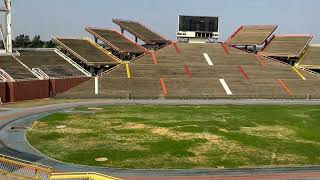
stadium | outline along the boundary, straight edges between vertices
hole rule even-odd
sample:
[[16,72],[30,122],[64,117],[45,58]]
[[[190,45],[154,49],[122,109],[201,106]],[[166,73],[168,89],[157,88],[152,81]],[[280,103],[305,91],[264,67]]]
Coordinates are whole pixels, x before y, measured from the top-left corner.
[[119,29],[113,29],[106,27],[84,27],[88,37],[84,38],[52,36],[51,40],[54,44],[54,48],[13,48],[12,39],[11,0],[4,0],[4,8],[0,10],[5,14],[6,24],[1,29],[1,35],[4,48],[0,56],[0,178],[5,179],[76,180],[143,179],[316,179],[320,177],[319,105],[320,93],[320,45],[312,43],[313,34],[281,34],[276,32],[282,25],[267,24],[241,25],[222,42],[219,37],[219,17],[180,15],[175,40],[170,40],[148,25],[133,19],[110,19]]

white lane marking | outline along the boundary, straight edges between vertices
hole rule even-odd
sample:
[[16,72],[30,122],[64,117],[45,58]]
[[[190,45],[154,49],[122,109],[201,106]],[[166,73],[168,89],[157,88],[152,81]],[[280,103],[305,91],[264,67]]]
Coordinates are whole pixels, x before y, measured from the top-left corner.
[[228,95],[232,95],[233,94],[230,89],[228,85],[227,84],[224,79],[219,79],[220,82]]
[[213,63],[210,58],[208,54],[207,53],[203,53],[204,56],[206,60],[209,65],[209,66],[213,66]]

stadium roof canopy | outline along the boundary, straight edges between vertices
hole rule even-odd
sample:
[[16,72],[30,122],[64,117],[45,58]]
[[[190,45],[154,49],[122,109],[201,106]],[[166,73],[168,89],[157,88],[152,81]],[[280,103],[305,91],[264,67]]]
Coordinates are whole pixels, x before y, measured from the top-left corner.
[[267,45],[262,51],[261,54],[265,56],[274,57],[296,58],[299,58],[307,47],[313,37],[312,35],[301,35],[297,34],[299,35],[274,35],[271,40]]
[[57,44],[76,57],[84,63],[91,66],[98,65],[107,65],[118,64],[122,61],[108,51],[98,45],[88,38],[78,39],[57,38],[53,38],[53,41]]
[[272,34],[277,28],[279,26],[275,25],[243,25],[236,31],[233,33],[227,41],[226,43],[232,45],[244,46],[247,45],[262,45]]
[[113,22],[118,25],[123,29],[127,31],[143,41],[144,42],[148,44],[156,44],[161,43],[165,44],[166,43],[170,41],[166,39],[162,37],[162,36],[148,28],[144,25],[138,22],[134,21],[127,20],[113,19]]
[[88,32],[106,44],[114,50],[120,53],[141,53],[141,54],[147,51],[145,48],[127,38],[122,34],[118,32],[115,30],[103,29],[97,28],[93,28],[87,27],[86,30]]
[[320,44],[316,44],[318,45],[310,45],[307,50],[306,52],[297,65],[297,66],[312,69],[320,69]]

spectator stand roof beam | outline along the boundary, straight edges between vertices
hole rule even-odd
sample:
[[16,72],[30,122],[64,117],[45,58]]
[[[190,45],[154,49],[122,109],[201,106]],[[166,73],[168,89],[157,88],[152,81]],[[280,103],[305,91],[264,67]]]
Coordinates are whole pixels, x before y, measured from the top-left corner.
[[170,41],[166,39],[157,33],[153,31],[149,28],[142,24],[136,21],[125,20],[117,19],[113,19],[113,22],[118,25],[120,26],[122,35],[123,34],[125,29],[127,31],[130,33],[135,36],[135,40],[137,43],[138,39],[139,39],[146,43],[148,45],[162,45],[170,43]]
[[308,47],[304,54],[299,61],[295,66],[309,69],[315,69],[320,70],[320,44],[313,44],[309,46]]
[[257,52],[257,48],[259,45],[261,50],[266,44],[267,44],[270,39],[271,35],[275,32],[278,27],[277,25],[242,25],[231,35],[225,43],[232,46],[243,47],[248,50],[248,46],[252,46],[254,52]]
[[74,38],[61,38],[53,37],[52,39],[54,43],[55,43],[60,46],[65,50],[70,53],[84,63],[89,66],[95,66],[114,65],[120,64],[123,62],[122,61],[111,53],[92,41],[91,39],[87,38],[78,39]]
[[268,57],[282,58],[291,59],[299,59],[305,51],[313,37],[312,35],[302,34],[286,34],[282,35],[274,35],[271,40],[267,45],[260,53],[262,55]]
[[104,43],[114,51],[120,54],[132,54],[139,55],[143,54],[147,52],[147,49],[134,42],[120,33],[115,30],[98,28],[86,27],[85,30],[94,36],[97,44],[98,39]]

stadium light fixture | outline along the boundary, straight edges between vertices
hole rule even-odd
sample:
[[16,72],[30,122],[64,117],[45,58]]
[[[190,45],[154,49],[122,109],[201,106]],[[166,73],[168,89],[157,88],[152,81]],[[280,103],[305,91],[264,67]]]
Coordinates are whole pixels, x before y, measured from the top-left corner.
[[0,9],[0,13],[1,12],[5,13],[5,22],[4,35],[3,42],[4,40],[5,49],[6,53],[10,53],[10,55],[13,51],[12,42],[12,0],[4,0],[4,7]]

